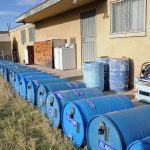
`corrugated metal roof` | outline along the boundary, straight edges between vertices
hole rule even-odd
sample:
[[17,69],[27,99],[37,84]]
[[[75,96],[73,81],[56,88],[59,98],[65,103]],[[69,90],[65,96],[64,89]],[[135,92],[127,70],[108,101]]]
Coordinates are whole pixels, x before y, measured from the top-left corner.
[[6,42],[10,41],[9,33],[6,33],[0,32],[0,42]]

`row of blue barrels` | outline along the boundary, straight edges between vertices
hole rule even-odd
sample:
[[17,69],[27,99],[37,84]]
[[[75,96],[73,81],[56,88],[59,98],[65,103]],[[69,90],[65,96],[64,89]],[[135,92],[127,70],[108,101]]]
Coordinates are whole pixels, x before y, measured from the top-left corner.
[[88,149],[91,150],[103,150],[107,149],[112,150],[149,150],[150,148],[150,124],[149,120],[150,116],[150,106],[146,105],[145,106],[141,106],[132,108],[133,109],[122,110],[118,112],[116,112],[108,113],[103,115],[99,115],[90,120],[90,121],[87,127],[87,132],[86,137],[88,145]]
[[129,59],[125,58],[115,59],[114,58],[102,57],[103,58],[98,58],[97,57],[96,62],[87,62],[83,64],[83,70],[84,80],[85,84],[89,87],[97,87],[103,90],[109,90],[109,89],[116,92],[126,91],[128,90],[129,80]]
[[86,88],[86,85],[84,83],[80,82],[63,82],[65,83],[60,83],[50,84],[52,83],[46,84],[42,84],[38,87],[37,94],[37,105],[43,114],[46,114],[46,108],[47,94],[50,92],[54,92],[66,90],[78,89],[82,88]]
[[[139,145],[142,141],[135,141],[145,138],[150,135],[148,126],[150,127],[149,122],[146,126],[142,127],[142,122],[146,122],[149,116],[145,118],[145,114],[150,114],[150,108],[145,106],[146,107],[133,108],[134,106],[130,99],[128,97],[120,95],[108,96],[104,96],[101,90],[97,88],[86,88],[85,84],[78,82],[74,83],[70,83],[67,79],[61,79],[62,83],[54,83],[61,78],[55,77],[45,79],[37,77],[34,78],[34,75],[24,76],[22,75],[20,79],[21,87],[23,82],[25,82],[24,90],[26,88],[27,100],[31,103],[35,104],[35,102],[40,106],[41,111],[47,114],[48,118],[54,127],[58,128],[62,125],[65,136],[71,139],[73,144],[77,147],[83,146],[85,139],[87,142],[89,150],[105,149],[116,150],[121,150],[125,149],[129,144],[129,150],[133,150],[133,146],[139,147]],[[105,120],[98,120],[102,117]],[[34,92],[33,96],[31,95],[33,90]],[[93,117],[96,115],[100,115],[97,117]],[[95,122],[95,118],[99,121]],[[124,109],[129,109],[121,112]],[[130,135],[125,135],[126,132]],[[121,146],[118,149],[117,145]],[[143,147],[147,145],[142,144]],[[133,118],[139,118],[135,120]],[[29,98],[27,97],[32,97],[31,99]],[[132,125],[130,129],[128,128]],[[133,141],[131,140],[133,136]],[[95,144],[96,140],[98,142]],[[144,141],[148,141],[144,139]],[[130,143],[135,142],[132,144]]]
[[[125,109],[133,108],[134,106],[130,99],[128,97],[121,95],[115,95],[111,96],[104,96],[92,98],[84,99],[79,101],[71,102],[66,103],[63,109],[62,116],[62,124],[63,130],[65,137],[70,138],[74,146],[78,148],[87,143],[88,143],[88,140],[86,138],[87,125],[94,116],[102,114],[105,114],[109,112],[119,111]],[[90,141],[95,142],[95,135],[94,133],[91,137]],[[93,133],[96,128],[94,126],[93,128]],[[98,150],[98,148],[96,149],[91,149],[94,150]],[[97,142],[96,146],[98,144]]]

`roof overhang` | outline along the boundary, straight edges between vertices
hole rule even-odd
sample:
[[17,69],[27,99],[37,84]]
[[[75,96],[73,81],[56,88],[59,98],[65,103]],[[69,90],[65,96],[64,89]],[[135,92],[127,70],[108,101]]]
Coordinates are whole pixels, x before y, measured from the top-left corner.
[[93,2],[97,0],[48,0],[40,4],[26,12],[16,18],[16,22],[21,23],[34,23],[45,19],[65,12],[71,10],[85,5]]

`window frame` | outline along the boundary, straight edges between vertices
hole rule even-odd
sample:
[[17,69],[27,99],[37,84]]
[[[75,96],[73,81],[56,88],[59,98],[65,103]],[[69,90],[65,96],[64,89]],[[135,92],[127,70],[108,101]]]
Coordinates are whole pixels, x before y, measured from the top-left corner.
[[[35,27],[29,27],[28,30],[29,42],[30,43],[31,43],[35,42],[36,38],[35,29]],[[30,40],[30,36],[31,38],[30,34],[30,30],[33,29],[34,29],[34,40]]]
[[[27,41],[26,30],[24,29],[25,30],[21,30],[21,40],[22,44],[25,44]],[[23,34],[24,32],[25,41],[23,41],[23,36],[22,38]]]
[[147,35],[146,33],[147,31],[147,0],[144,0],[144,6],[145,10],[143,16],[144,16],[143,20],[144,26],[145,27],[143,32],[132,32],[128,31],[121,33],[112,33],[113,25],[112,17],[113,15],[113,11],[112,7],[113,9],[112,5],[116,3],[118,3],[122,1],[125,1],[123,0],[110,0],[110,38],[114,38],[129,37],[143,37]]

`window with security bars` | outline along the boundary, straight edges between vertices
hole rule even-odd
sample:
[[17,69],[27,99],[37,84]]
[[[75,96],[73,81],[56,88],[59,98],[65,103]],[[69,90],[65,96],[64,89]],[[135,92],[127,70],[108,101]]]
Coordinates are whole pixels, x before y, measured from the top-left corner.
[[26,32],[27,31],[23,30],[21,32],[21,41],[23,44],[26,43]]
[[29,42],[34,42],[35,40],[35,27],[30,28],[28,29],[29,35]]
[[119,34],[136,33],[141,33],[145,32],[146,28],[145,25],[146,19],[146,0],[123,0],[115,1],[113,0],[113,2],[111,2],[111,34]]

